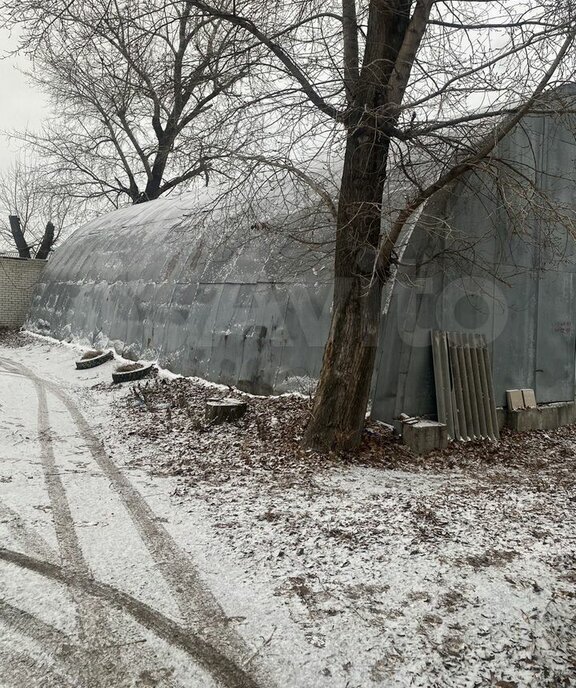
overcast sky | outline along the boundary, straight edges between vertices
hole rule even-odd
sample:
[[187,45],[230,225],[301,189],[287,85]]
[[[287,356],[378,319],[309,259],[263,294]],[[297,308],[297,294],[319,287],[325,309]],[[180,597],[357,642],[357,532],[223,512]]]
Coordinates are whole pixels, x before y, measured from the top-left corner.
[[23,58],[4,58],[5,53],[16,47],[16,39],[6,31],[0,30],[0,64],[0,85],[2,93],[0,112],[0,171],[6,169],[17,155],[17,142],[9,142],[3,132],[15,129],[38,128],[48,111],[46,99],[26,81],[25,77],[18,71],[17,66],[28,68],[31,64]]

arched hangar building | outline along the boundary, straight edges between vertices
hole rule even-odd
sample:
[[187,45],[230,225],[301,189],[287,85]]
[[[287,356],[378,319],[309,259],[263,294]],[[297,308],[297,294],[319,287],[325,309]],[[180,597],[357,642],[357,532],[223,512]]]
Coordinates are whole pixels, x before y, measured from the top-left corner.
[[[576,119],[543,113],[527,117],[499,144],[491,165],[470,173],[430,199],[407,238],[392,290],[387,294],[373,387],[372,414],[388,423],[400,413],[434,417],[436,405],[430,338],[431,330],[482,332],[488,342],[497,404],[505,405],[507,388],[534,388],[539,403],[574,401],[575,356],[576,256],[573,234],[576,193]],[[155,358],[172,370],[264,394],[307,389],[319,372],[330,316],[331,288],[330,261],[325,255],[284,235],[235,231],[233,241],[222,239],[211,227],[199,225],[184,196],[129,207],[99,218],[78,229],[53,255],[37,287],[28,326],[58,338],[78,337],[103,345],[113,342],[141,358]]]

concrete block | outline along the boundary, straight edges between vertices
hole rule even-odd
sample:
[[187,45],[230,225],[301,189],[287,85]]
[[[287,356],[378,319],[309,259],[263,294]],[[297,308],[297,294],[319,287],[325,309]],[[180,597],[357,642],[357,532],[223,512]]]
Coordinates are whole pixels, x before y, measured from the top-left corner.
[[507,424],[513,431],[522,432],[539,429],[544,430],[551,430],[566,425],[570,425],[576,423],[576,404],[573,402],[560,402],[553,404],[543,405],[536,408],[521,409],[514,411],[509,411],[507,415]]
[[541,413],[541,429],[554,429],[562,426],[575,424],[576,420],[576,404],[573,402],[558,402],[537,407]]
[[525,408],[524,402],[523,395],[521,390],[506,390],[507,401],[508,409],[511,411],[516,411]]
[[526,409],[530,409],[537,408],[537,405],[534,390],[532,389],[522,389],[521,391],[523,399],[524,406]]
[[448,444],[447,425],[442,423],[426,420],[410,419],[402,423],[402,435],[403,441],[415,454],[424,455],[432,451],[446,448]]
[[541,429],[541,422],[542,422],[540,409],[536,408],[534,409],[521,409],[509,410],[507,421],[508,426],[513,430],[517,432],[523,432],[531,430]]

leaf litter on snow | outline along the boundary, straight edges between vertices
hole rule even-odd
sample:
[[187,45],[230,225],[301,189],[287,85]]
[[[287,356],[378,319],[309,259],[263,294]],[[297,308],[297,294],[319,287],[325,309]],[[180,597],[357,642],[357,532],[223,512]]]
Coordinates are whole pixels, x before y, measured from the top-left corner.
[[[284,688],[391,686],[576,686],[575,645],[576,576],[575,509],[576,428],[503,436],[502,442],[461,444],[423,458],[416,458],[379,424],[369,423],[358,456],[323,456],[303,450],[298,443],[311,407],[302,397],[256,398],[196,380],[176,378],[165,382],[160,379],[120,389],[103,382],[93,387],[92,395],[109,395],[115,425],[107,440],[150,471],[178,477],[178,508],[191,510],[190,526],[201,513],[211,525],[215,545],[269,604],[289,615],[310,650],[301,656],[282,654],[277,633],[266,649],[285,675]],[[213,426],[203,420],[206,398],[232,394],[248,399],[249,412],[235,423]],[[50,342],[29,342],[23,350],[23,363],[29,356],[44,361]],[[73,352],[54,361],[52,375],[69,368]],[[7,346],[21,345],[21,334],[15,342],[2,342]],[[89,410],[90,394],[81,406]],[[78,387],[80,398],[89,389]]]
[[299,443],[310,409],[310,401],[299,396],[251,397],[234,389],[233,395],[248,401],[247,414],[236,422],[210,426],[203,417],[206,400],[230,396],[231,391],[184,378],[158,379],[136,386],[121,401],[117,418],[118,432],[127,439],[134,462],[155,472],[179,477],[178,495],[203,499],[215,531],[255,581],[267,581],[308,638],[311,652],[331,652],[324,674],[351,686],[576,686],[576,453],[576,428],[502,436],[500,443],[470,443],[416,458],[388,430],[376,423],[368,423],[358,455],[324,455],[304,450]]

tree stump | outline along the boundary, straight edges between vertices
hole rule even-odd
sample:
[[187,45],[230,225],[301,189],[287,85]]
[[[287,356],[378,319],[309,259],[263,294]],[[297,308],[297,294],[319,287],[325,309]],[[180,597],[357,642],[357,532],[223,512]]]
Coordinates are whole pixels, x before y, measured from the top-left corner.
[[247,411],[247,403],[237,399],[231,398],[225,398],[223,399],[210,399],[206,402],[205,413],[206,421],[212,424],[218,424],[233,421],[238,419]]

